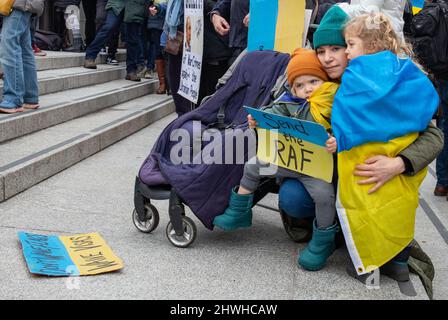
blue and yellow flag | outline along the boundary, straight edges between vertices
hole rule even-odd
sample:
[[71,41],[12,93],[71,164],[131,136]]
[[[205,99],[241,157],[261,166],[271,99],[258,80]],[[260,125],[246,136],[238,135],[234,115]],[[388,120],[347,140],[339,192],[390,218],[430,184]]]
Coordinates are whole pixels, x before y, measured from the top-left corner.
[[411,0],[412,6],[412,10],[414,15],[421,11],[424,6],[424,0]]
[[426,128],[438,106],[438,95],[428,78],[408,59],[400,59],[388,50],[377,54],[362,56],[351,61],[342,78],[342,83],[335,97],[332,113],[332,127],[338,143],[338,185],[337,206],[338,214],[349,252],[358,274],[362,274],[372,271],[389,261],[407,246],[412,240],[414,236],[415,213],[418,206],[418,189],[426,174],[426,169],[413,176],[399,175],[390,180],[377,191],[369,196],[368,191],[373,185],[358,185],[358,181],[366,178],[353,176],[355,166],[376,155],[385,155],[389,157],[395,157],[418,138],[418,133]]
[[250,20],[248,36],[248,51],[263,50],[272,50],[290,54],[295,49],[302,46],[302,41],[304,29],[305,13],[305,0],[250,0]]

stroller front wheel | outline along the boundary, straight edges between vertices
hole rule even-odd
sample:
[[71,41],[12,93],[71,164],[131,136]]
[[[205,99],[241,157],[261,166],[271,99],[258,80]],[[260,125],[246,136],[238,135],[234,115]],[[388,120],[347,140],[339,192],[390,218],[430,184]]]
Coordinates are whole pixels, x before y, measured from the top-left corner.
[[183,215],[182,219],[183,231],[182,235],[177,235],[173,225],[170,220],[167,226],[166,230],[166,234],[168,239],[174,246],[182,248],[186,248],[193,243],[196,237],[197,231],[196,226],[192,219],[191,219]]
[[136,209],[134,209],[133,214],[133,222],[136,228],[140,231],[145,233],[149,233],[156,229],[159,223],[159,214],[157,210],[153,205],[149,203],[145,203],[144,207],[145,209],[145,215],[146,219],[144,221],[139,219],[139,215]]

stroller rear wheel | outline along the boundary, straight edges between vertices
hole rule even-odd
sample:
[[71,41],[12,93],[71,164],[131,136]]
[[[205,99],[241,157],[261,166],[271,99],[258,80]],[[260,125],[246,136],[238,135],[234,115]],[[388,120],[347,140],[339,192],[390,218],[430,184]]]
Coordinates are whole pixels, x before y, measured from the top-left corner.
[[149,233],[156,229],[159,223],[159,214],[156,208],[150,203],[146,201],[145,201],[144,205],[145,211],[145,220],[141,220],[138,213],[136,209],[134,209],[133,214],[133,222],[136,228],[140,231],[145,233]]
[[171,221],[168,224],[166,230],[166,234],[169,241],[176,247],[185,248],[192,244],[196,238],[197,230],[196,226],[192,219],[182,215],[182,220],[183,232],[181,235],[177,234]]

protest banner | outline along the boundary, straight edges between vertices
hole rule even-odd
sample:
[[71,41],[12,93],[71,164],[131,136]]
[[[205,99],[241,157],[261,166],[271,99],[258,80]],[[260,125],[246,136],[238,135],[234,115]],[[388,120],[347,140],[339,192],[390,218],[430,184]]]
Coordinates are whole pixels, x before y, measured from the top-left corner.
[[304,30],[305,18],[305,0],[250,0],[250,20],[248,38],[248,51],[263,50],[272,50],[287,53],[291,53],[297,48],[302,47],[302,42]]
[[193,0],[184,0],[184,37],[183,52],[180,83],[179,86],[178,94],[195,103],[199,102],[198,101],[201,75],[203,51],[204,24],[203,9],[203,1]]
[[71,236],[57,236],[36,234],[23,232],[19,232],[19,237],[26,262],[31,273],[50,276],[75,276],[92,275],[119,270],[123,268],[123,261],[115,255],[105,241],[98,233],[82,234]]
[[333,156],[325,150],[325,143],[328,138],[328,134],[323,126],[317,123],[297,119],[264,112],[260,110],[248,107],[244,108],[257,122],[258,143],[257,156],[260,160],[310,176],[321,179],[327,182],[331,182],[333,174]]

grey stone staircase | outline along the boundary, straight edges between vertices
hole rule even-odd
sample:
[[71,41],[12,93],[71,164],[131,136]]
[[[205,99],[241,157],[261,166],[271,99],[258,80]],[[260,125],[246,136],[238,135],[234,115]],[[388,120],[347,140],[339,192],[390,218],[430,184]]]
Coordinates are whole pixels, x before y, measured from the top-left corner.
[[[118,56],[121,65],[115,66],[99,64],[97,70],[83,69],[84,55],[80,53],[48,52],[48,56],[36,58],[40,95],[40,108],[12,115],[0,114],[0,203],[65,169],[166,116],[174,111],[174,104],[170,96],[154,94],[159,84],[157,79],[134,82],[125,80],[125,52],[121,51]],[[105,56],[100,55],[97,63],[105,63]],[[0,80],[0,93],[4,89]]]

